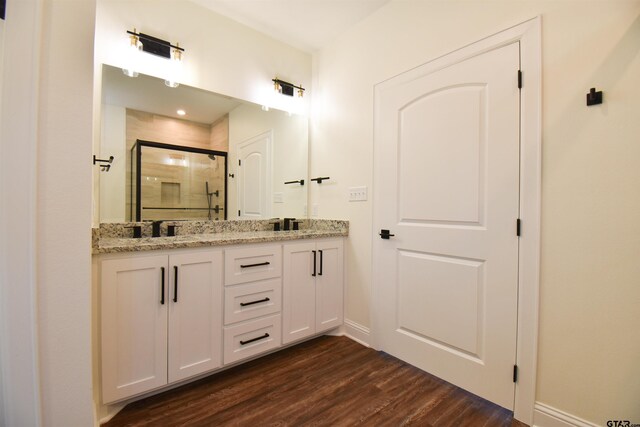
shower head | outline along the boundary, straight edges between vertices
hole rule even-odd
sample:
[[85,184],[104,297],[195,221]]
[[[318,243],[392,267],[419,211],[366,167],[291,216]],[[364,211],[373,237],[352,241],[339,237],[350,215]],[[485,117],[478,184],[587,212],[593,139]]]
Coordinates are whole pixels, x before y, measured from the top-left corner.
[[216,156],[213,154],[209,154],[208,157],[213,161],[217,160],[216,159]]

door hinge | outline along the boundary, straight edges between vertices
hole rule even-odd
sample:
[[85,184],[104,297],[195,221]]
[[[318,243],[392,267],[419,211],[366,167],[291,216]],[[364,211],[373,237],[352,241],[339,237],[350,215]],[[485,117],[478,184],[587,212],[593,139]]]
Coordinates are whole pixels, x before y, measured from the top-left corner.
[[519,366],[515,365],[513,367],[513,382],[516,383],[518,379],[518,367]]
[[240,167],[241,165],[241,160],[238,160],[239,164]]
[[518,88],[521,89],[522,87],[522,71],[520,70],[518,70]]
[[521,235],[521,221],[519,217],[516,222],[516,233],[519,238]]

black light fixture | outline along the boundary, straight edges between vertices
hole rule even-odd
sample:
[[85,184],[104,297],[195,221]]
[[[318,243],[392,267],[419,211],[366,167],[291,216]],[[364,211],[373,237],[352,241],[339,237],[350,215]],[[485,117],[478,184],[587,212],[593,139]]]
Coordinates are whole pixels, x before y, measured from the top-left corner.
[[133,77],[137,77],[138,60],[137,57],[140,51],[152,54],[169,60],[165,84],[170,87],[176,87],[179,85],[178,81],[180,65],[182,58],[182,54],[186,51],[177,43],[174,45],[165,40],[142,33],[138,33],[134,27],[134,31],[125,31],[129,34],[130,44],[130,48],[127,68],[123,68],[123,72],[128,76]]
[[297,86],[291,83],[282,80],[277,78],[271,79],[274,83],[274,89],[280,94],[293,97],[294,95],[294,89],[297,89],[297,93],[298,97],[302,98],[304,94],[305,89],[301,85]]
[[173,46],[170,42],[142,33],[137,33],[134,27],[134,32],[126,30],[129,35],[142,43],[142,51],[155,55],[170,59],[172,56],[172,48],[179,56],[186,50],[177,44]]

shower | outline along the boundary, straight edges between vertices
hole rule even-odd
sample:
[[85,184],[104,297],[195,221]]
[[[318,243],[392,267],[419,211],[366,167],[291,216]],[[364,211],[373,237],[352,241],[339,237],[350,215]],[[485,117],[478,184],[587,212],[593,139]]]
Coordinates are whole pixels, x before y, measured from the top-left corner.
[[[131,150],[131,159],[129,215],[132,221],[155,220],[211,220],[226,219],[226,184],[227,153],[199,148],[173,145],[149,141],[137,140]],[[213,196],[217,198],[214,203]]]

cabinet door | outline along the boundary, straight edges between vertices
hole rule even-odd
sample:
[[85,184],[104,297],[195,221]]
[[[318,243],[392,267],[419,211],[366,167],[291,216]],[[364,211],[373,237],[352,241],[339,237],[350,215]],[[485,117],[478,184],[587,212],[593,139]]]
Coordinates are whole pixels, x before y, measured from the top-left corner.
[[341,238],[335,240],[318,242],[316,247],[318,252],[317,260],[318,266],[318,270],[316,278],[316,333],[324,331],[339,326],[343,323],[343,242]]
[[283,269],[283,307],[282,311],[283,321],[283,335],[282,340],[284,344],[315,334],[315,283],[314,268],[314,259],[315,243],[284,244]]
[[169,292],[169,321],[168,368],[169,382],[181,380],[216,368],[221,366],[222,322],[222,251],[206,251],[172,255],[169,258],[170,271]]
[[[104,260],[101,264],[101,289],[102,371],[103,403],[109,403],[159,387],[167,383],[167,293],[167,256],[150,256],[121,259]],[[163,281],[165,290],[163,295]]]

